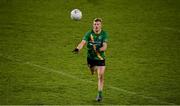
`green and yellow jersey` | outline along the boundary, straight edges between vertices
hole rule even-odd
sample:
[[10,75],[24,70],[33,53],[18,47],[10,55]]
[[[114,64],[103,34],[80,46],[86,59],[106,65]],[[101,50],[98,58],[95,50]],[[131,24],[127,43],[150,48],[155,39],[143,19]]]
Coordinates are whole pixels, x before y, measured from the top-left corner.
[[106,32],[102,30],[100,33],[101,34],[95,34],[93,30],[92,30],[90,31],[89,31],[84,35],[83,40],[85,40],[87,45],[88,53],[87,51],[87,56],[89,59],[98,60],[104,60],[105,58],[105,52],[103,51],[95,51],[102,47],[104,42],[107,42],[108,38],[107,40],[107,36],[108,36]]

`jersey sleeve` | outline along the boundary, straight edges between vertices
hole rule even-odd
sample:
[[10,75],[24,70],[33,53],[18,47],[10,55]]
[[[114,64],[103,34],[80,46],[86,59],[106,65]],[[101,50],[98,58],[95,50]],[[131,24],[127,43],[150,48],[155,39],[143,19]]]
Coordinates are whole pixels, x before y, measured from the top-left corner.
[[104,34],[103,42],[108,42],[108,35],[105,31]]
[[87,32],[84,36],[82,40],[85,40],[87,43],[89,39],[90,32]]

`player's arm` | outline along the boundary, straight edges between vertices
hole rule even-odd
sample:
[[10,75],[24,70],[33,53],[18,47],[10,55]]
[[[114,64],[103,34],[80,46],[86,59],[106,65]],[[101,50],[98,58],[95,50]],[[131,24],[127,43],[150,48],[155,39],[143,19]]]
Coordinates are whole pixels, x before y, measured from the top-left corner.
[[86,40],[82,40],[78,45],[73,51],[73,52],[78,53],[83,47],[86,43]]
[[81,50],[86,43],[86,42],[87,41],[83,40],[78,44],[77,49]]
[[84,36],[82,40],[78,45],[73,51],[73,52],[78,53],[83,47],[85,45],[89,38],[90,32],[87,32]]
[[106,32],[104,34],[103,43],[101,48],[99,48],[99,51],[106,51],[107,48],[108,36]]
[[103,42],[103,46],[98,50],[100,51],[105,51],[107,48],[107,42]]

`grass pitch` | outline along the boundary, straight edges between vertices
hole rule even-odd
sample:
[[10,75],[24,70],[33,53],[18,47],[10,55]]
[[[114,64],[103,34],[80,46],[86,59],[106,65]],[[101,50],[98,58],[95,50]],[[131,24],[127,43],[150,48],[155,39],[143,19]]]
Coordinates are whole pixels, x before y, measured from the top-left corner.
[[[125,0],[79,0],[77,1],[67,0],[2,0],[0,2],[0,104],[11,105],[11,104],[22,105],[28,104],[29,105],[55,104],[64,105],[134,105],[132,104],[140,105],[180,104],[180,19],[180,0],[133,0],[129,1]],[[105,74],[104,98],[101,103],[97,103],[95,99],[97,92],[97,76],[91,76],[86,64],[86,47],[77,55],[72,54],[72,50],[81,40],[86,31],[91,30],[92,20],[96,17],[101,17],[103,20],[103,29],[107,31],[109,35],[108,49],[106,53],[107,58],[106,60],[107,68]],[[70,19],[70,11],[75,8],[79,8],[83,12],[83,17],[81,21],[74,21]]]

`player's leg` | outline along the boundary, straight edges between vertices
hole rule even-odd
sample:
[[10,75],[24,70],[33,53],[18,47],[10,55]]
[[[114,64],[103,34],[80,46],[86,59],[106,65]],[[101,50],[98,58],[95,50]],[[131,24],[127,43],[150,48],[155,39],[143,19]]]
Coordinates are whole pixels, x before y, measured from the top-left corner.
[[90,70],[92,75],[97,71],[96,61],[88,58],[87,59],[88,66]]
[[104,83],[104,78],[105,66],[96,66],[98,67],[97,71],[98,77],[98,95],[96,99],[97,101],[101,101],[102,99],[102,94]]
[[96,66],[92,66],[94,67],[90,67],[91,73],[93,76],[95,72],[97,72],[98,67]]

